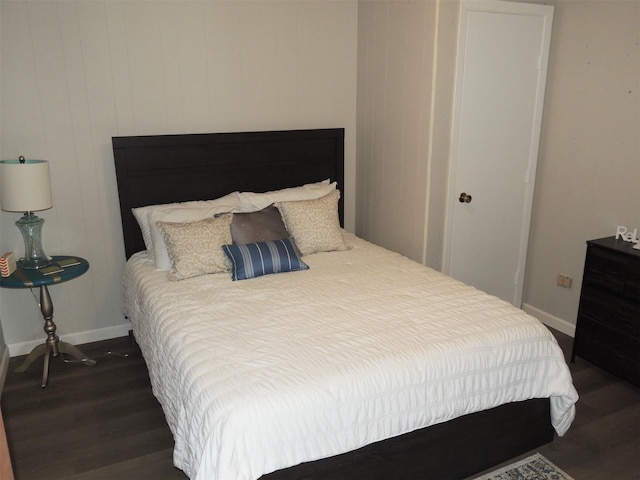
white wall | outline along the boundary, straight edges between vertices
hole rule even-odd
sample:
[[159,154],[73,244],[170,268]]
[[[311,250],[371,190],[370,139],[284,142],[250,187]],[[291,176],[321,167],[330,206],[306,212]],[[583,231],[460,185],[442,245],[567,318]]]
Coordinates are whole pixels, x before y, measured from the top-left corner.
[[[550,57],[548,82],[525,284],[525,309],[534,313],[548,323],[568,333],[573,333],[576,320],[587,240],[614,235],[618,224],[640,229],[640,1],[558,0],[556,6]],[[556,285],[556,274],[564,274],[573,278],[573,285],[569,290]]]
[[434,5],[426,2],[360,2],[358,15],[359,29],[358,54],[358,141],[357,145],[358,167],[358,206],[357,233],[368,240],[419,260],[424,242],[423,228],[426,204],[427,154],[430,141],[428,133],[431,102],[432,80],[428,74],[431,70],[433,59],[434,27]]
[[[3,160],[23,156],[50,160],[54,208],[40,214],[46,221],[42,235],[47,254],[72,254],[85,257],[92,263],[89,272],[79,279],[50,288],[59,335],[75,343],[126,334],[128,327],[122,316],[120,282],[124,257],[111,144],[111,136],[334,127],[346,127],[346,227],[355,230],[355,123],[357,46],[357,3],[353,1],[330,2],[320,1],[207,1],[127,2],[99,1],[4,1],[0,3],[1,81],[1,109],[0,154]],[[43,322],[30,290],[1,290],[0,295],[0,317],[12,356],[25,352],[44,339]],[[22,253],[23,243],[14,224],[18,215],[0,212],[0,250]]]
[[358,17],[358,176],[357,233],[370,241],[437,268],[441,268],[450,141],[456,42],[459,1],[444,1],[404,2],[394,1],[360,2]]

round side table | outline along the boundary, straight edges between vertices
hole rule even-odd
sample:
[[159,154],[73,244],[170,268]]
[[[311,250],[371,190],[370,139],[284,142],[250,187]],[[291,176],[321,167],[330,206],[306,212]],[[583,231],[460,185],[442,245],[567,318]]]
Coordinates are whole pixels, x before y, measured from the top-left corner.
[[24,269],[19,266],[9,277],[0,277],[0,287],[18,289],[40,287],[40,307],[44,322],[44,330],[47,335],[45,343],[37,346],[32,350],[22,364],[16,370],[17,374],[23,372],[38,358],[44,355],[44,364],[41,388],[47,387],[49,371],[49,362],[52,357],[58,357],[61,353],[70,355],[80,361],[83,365],[90,366],[95,365],[95,361],[87,357],[76,347],[61,340],[56,334],[57,327],[53,320],[53,304],[48,290],[48,286],[72,280],[84,274],[89,268],[89,262],[83,258],[72,256],[52,256],[52,267],[60,266],[60,271],[49,274],[42,273],[47,269]]

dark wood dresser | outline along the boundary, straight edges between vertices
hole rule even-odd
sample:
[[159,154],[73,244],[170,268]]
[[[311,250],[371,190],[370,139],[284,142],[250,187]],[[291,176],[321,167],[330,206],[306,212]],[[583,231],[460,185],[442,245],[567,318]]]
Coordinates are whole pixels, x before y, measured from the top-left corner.
[[640,387],[640,250],[633,250],[633,243],[617,240],[613,236],[587,242],[587,251],[572,356],[572,362],[579,356]]

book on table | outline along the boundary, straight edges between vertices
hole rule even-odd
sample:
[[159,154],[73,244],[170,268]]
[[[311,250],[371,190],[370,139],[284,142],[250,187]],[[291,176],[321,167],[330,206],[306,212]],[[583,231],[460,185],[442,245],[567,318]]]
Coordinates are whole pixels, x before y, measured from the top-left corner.
[[59,259],[55,262],[62,268],[67,267],[78,265],[81,263],[79,259],[72,257],[68,257],[70,258]]

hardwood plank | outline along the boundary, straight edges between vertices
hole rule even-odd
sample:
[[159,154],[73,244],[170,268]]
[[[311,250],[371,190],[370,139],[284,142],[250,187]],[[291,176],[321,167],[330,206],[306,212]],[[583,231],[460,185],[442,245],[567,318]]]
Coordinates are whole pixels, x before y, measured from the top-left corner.
[[109,478],[145,478],[153,471],[159,471],[155,478],[184,479],[186,475],[172,466],[173,439],[166,423],[162,409],[152,394],[146,367],[139,350],[128,337],[81,346],[85,354],[97,360],[96,367],[87,367],[74,362],[65,363],[59,358],[52,361],[49,384],[44,390],[39,386],[42,369],[42,361],[35,362],[25,374],[16,374],[14,370],[24,357],[12,359],[2,399],[2,407],[7,417],[7,431],[16,479]]
[[126,479],[149,479],[174,480],[183,480],[187,477],[172,465],[172,448],[159,450],[149,454],[136,457],[132,459],[68,477],[69,480],[103,480]]

